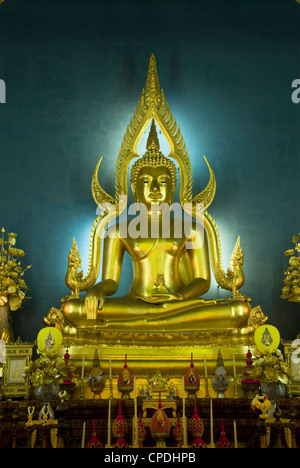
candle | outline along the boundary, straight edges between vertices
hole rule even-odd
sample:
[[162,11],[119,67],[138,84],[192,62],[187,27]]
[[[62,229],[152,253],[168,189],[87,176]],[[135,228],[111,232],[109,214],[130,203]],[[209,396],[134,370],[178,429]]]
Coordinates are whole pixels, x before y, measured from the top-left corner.
[[187,429],[186,424],[185,407],[185,389],[184,376],[183,378],[183,408],[182,412],[183,416],[183,445],[186,449],[187,445]]
[[233,366],[234,378],[236,381],[236,369],[235,360],[235,356],[234,355],[232,356],[233,362]]
[[82,437],[82,441],[81,448],[85,448],[85,434],[86,428],[86,424],[84,421],[83,426]]
[[110,396],[112,397],[113,392],[112,391],[112,369],[111,354],[109,357],[109,372],[110,388]]
[[108,448],[111,448],[111,400],[112,402],[111,398],[109,398],[109,402],[108,417],[108,439],[107,444]]
[[237,435],[236,422],[235,420],[233,421],[234,427],[234,448],[238,448]]
[[136,382],[136,377],[134,377],[134,425],[135,423],[134,430],[134,444],[137,448],[138,444],[138,429],[137,410],[137,401]]
[[85,363],[85,359],[83,355],[82,359],[82,363],[81,376],[81,380],[85,379],[84,378]]
[[213,411],[212,398],[210,398],[210,429],[211,441],[211,445],[212,447],[214,443],[213,440]]
[[205,379],[207,379],[207,366],[206,359],[206,355],[204,355],[204,367],[205,375]]

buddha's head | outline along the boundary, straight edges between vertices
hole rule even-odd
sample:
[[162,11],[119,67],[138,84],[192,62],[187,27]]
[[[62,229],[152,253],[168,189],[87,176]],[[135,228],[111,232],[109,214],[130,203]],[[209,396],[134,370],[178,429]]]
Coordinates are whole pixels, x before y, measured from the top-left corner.
[[155,127],[153,120],[147,143],[147,151],[142,158],[138,159],[133,165],[131,173],[131,186],[136,203],[143,203],[149,211],[153,206],[165,203],[172,204],[176,185],[176,167],[172,160],[164,156],[159,150],[159,144]]

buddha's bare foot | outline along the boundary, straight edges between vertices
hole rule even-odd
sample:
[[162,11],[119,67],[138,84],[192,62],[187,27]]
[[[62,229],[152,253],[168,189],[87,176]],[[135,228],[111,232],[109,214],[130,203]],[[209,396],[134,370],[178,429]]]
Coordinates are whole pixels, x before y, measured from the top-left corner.
[[64,336],[76,336],[78,332],[76,328],[66,320],[61,309],[57,309],[53,307],[52,307],[48,314],[44,319],[44,321],[45,325],[49,326],[53,326],[61,330]]
[[247,336],[253,334],[255,330],[253,326],[246,326],[244,327],[239,330],[240,335],[245,336]]

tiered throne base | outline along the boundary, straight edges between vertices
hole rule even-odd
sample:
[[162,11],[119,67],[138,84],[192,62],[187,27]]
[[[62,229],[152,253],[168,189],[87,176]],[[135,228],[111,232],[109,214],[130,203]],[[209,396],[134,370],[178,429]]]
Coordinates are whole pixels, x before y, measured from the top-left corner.
[[[93,367],[95,352],[97,350],[100,362],[100,367],[108,377],[111,365],[113,395],[117,398],[121,395],[117,388],[117,380],[124,366],[126,354],[128,367],[137,380],[138,389],[153,376],[158,372],[163,376],[173,382],[178,395],[182,395],[182,378],[190,367],[192,354],[195,368],[200,376],[200,387],[196,397],[206,397],[208,392],[213,399],[217,394],[211,386],[211,377],[216,369],[219,348],[221,352],[225,368],[230,375],[234,377],[233,360],[234,356],[236,374],[243,374],[246,363],[246,355],[249,349],[253,354],[255,351],[253,334],[242,335],[242,331],[234,330],[210,330],[190,332],[167,333],[147,332],[107,332],[79,330],[77,337],[64,337],[64,344],[70,346],[69,350],[72,361],[77,370],[77,375],[81,376],[83,358],[84,356],[84,375],[88,375]],[[243,398],[243,389],[231,383],[225,396],[232,397],[237,396],[237,387],[239,396]],[[101,398],[108,398],[111,390],[108,381],[101,394]],[[84,383],[84,398],[93,398],[88,383]],[[207,381],[205,377],[204,355],[206,359]]]

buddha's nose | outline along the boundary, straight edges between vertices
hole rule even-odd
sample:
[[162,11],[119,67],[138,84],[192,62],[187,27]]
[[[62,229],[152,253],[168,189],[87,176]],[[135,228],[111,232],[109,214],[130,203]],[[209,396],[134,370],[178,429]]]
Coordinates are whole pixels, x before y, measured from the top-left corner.
[[150,190],[150,192],[156,192],[160,191],[160,188],[158,183],[156,179],[153,179],[151,183]]

